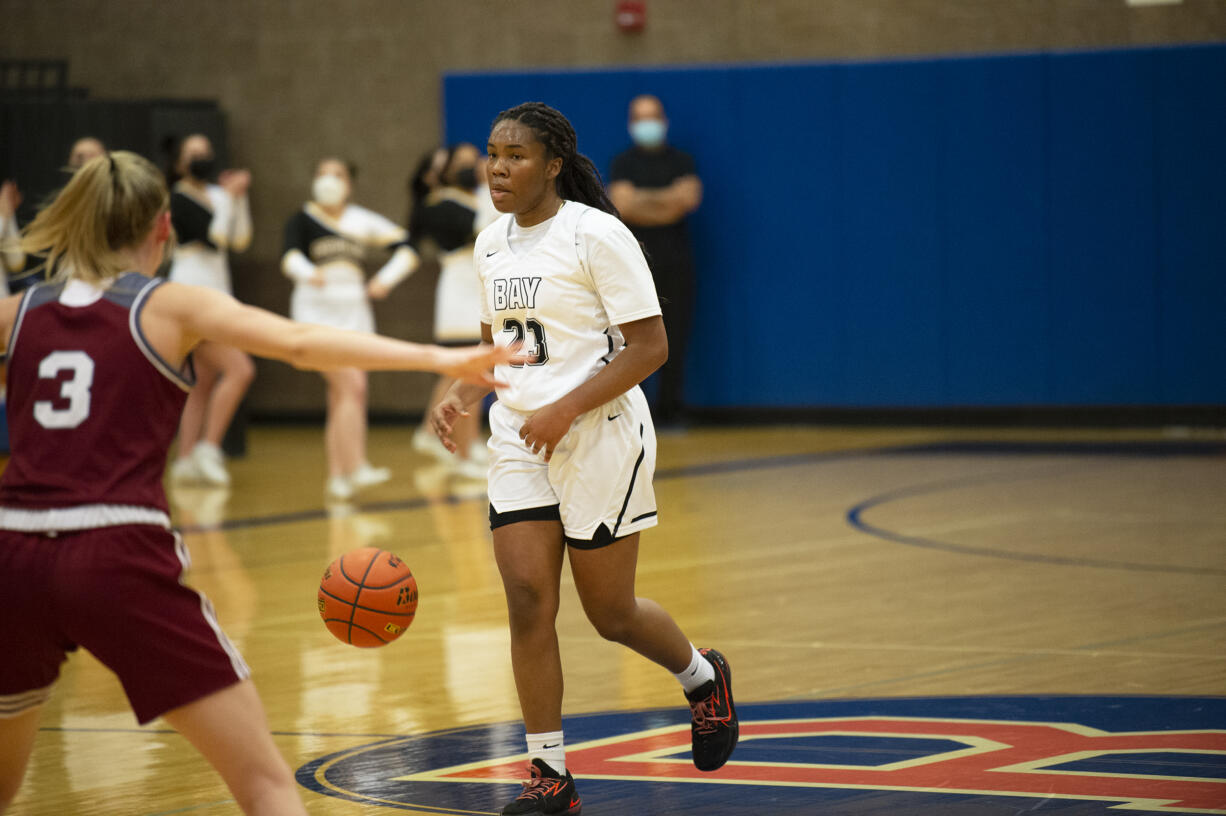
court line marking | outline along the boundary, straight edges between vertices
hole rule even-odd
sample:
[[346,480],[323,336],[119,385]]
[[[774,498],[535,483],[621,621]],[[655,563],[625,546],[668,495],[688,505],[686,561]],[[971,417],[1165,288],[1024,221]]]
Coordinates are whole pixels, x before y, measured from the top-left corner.
[[225,799],[177,809],[146,814],[144,816],[170,816],[177,814],[208,809],[224,805],[232,805],[236,803],[234,799]]
[[[377,741],[338,750],[333,753],[350,753],[356,750],[424,738],[438,738],[482,728],[490,729],[503,728],[522,733],[522,721],[505,720],[485,723],[472,723],[421,733],[360,733],[270,730],[270,734],[275,737],[372,739]],[[1131,700],[1209,700],[1226,699],[1223,695],[1200,694],[1124,694],[1062,693],[1040,694],[985,694],[936,695],[911,694],[899,697],[876,698],[894,703],[901,702],[966,701],[1013,698],[1058,700],[1115,698]],[[167,734],[182,736],[172,729],[153,729],[139,726],[102,728],[96,727],[41,726],[38,731],[80,733]],[[765,707],[802,702],[820,704],[864,703],[864,699],[858,696],[830,698],[802,697],[797,696],[747,702],[746,707]],[[675,714],[682,709],[675,706],[630,709],[630,713],[645,714]],[[628,713],[624,711],[604,710],[566,714],[564,718],[584,718],[608,716]],[[825,719],[872,719],[883,715],[842,715]],[[961,721],[1010,723],[1015,721],[978,718],[956,718]],[[921,721],[933,720],[933,717],[911,717],[888,715],[893,719]],[[685,722],[661,727],[665,730],[690,728]],[[1074,724],[1054,721],[1047,724],[1087,728]],[[617,735],[598,739],[608,741],[617,739]],[[796,721],[807,721],[811,718],[802,718]]]
[[[972,441],[946,441],[773,455],[656,469],[654,477],[658,480],[714,475],[894,455],[935,454],[1069,455],[1180,456],[1226,456],[1226,443],[1211,441],[1148,441],[1000,442]],[[184,533],[196,533],[217,530],[225,531],[324,520],[330,517],[329,510],[325,507],[227,520],[215,525],[184,525],[177,528]],[[424,508],[434,503],[458,504],[489,501],[484,495],[474,497],[450,495],[433,499],[422,497],[351,504],[352,510],[364,513],[394,512]]]
[[[1003,656],[1126,658],[1167,659],[1189,659],[1213,661],[1226,661],[1226,653],[1216,656],[1196,653],[1098,650],[1089,651],[1087,647],[1026,649],[1016,648],[984,647],[928,646],[920,644],[847,642],[830,641],[791,642],[774,639],[747,640],[721,639],[720,643],[741,649],[763,647],[771,649],[778,648],[808,650],[885,651],[912,652],[959,655],[964,654],[997,654]],[[568,638],[576,643],[585,639],[578,637]]]
[[1019,552],[995,548],[961,544],[902,533],[872,524],[863,518],[867,511],[899,500],[954,491],[968,487],[1028,480],[1039,478],[1050,473],[1051,467],[1020,472],[1009,472],[943,480],[895,489],[864,500],[852,506],[846,513],[847,523],[861,532],[879,539],[914,547],[948,552],[957,554],[1052,565],[1133,571],[1140,572],[1220,576],[1226,576],[1226,568],[1188,566],[1173,564],[1149,564],[1137,562]]
[[[804,694],[786,698],[793,701],[819,698],[833,694],[857,693],[864,689],[910,682],[989,668],[994,668],[1028,661],[1046,656],[1042,653],[1021,655],[903,675],[888,679],[882,679],[849,685],[808,690]],[[1226,618],[1217,618],[1194,625],[1116,640],[1087,644],[1076,648],[1086,652],[1088,656],[1096,650],[1186,634],[1196,633],[1209,629],[1219,628],[1226,624]],[[1030,696],[1085,696],[1081,695],[1050,695],[1039,694]]]
[[[706,463],[656,470],[654,476],[656,480],[708,475],[809,464],[870,456],[922,452],[924,446],[903,446],[803,453]],[[176,528],[185,533],[197,533],[220,529],[224,531],[324,520],[331,516],[327,507],[225,520],[215,525],[186,525]],[[484,493],[478,496],[447,496],[433,499],[420,497],[364,503],[352,503],[348,506],[365,514],[421,509],[438,502],[455,505],[473,502],[488,503],[488,499]]]

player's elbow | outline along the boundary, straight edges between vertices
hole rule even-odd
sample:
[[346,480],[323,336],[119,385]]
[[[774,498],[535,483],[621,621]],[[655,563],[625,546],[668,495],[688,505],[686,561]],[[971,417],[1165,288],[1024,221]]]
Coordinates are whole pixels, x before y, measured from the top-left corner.
[[667,362],[669,355],[669,346],[666,332],[665,332],[662,320],[643,345],[643,353],[651,365],[651,370],[654,371],[662,366]]
[[669,355],[669,350],[667,338],[665,337],[658,347],[654,362],[657,369],[664,365],[668,361]]

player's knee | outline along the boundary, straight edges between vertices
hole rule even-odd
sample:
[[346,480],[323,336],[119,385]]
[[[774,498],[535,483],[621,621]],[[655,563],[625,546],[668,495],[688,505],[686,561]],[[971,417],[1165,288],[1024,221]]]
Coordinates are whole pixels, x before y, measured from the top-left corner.
[[611,607],[601,607],[586,610],[588,618],[599,635],[606,640],[617,643],[626,643],[630,637],[632,626],[632,616],[619,609]]
[[228,374],[234,377],[235,381],[240,383],[245,386],[249,385],[254,380],[256,371],[254,363],[250,356],[243,354],[236,357],[232,369]]
[[345,378],[345,390],[348,397],[356,401],[365,402],[367,395],[367,379],[364,372],[355,370],[349,373]]
[[273,760],[248,766],[241,779],[231,786],[231,792],[240,808],[246,814],[279,813],[292,813],[302,806],[294,781],[288,767],[278,756]]
[[533,581],[513,578],[504,578],[504,584],[509,616],[512,627],[519,628],[530,628],[541,625],[552,625],[558,613],[558,601],[557,594]]

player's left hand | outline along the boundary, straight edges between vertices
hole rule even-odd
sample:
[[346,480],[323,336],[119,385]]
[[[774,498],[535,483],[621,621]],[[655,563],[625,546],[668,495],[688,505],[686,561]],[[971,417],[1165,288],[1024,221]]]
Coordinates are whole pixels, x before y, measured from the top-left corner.
[[546,462],[550,460],[557,445],[569,430],[576,417],[574,413],[565,408],[560,403],[556,402],[542,408],[532,415],[521,427],[519,436],[534,453],[543,454]]

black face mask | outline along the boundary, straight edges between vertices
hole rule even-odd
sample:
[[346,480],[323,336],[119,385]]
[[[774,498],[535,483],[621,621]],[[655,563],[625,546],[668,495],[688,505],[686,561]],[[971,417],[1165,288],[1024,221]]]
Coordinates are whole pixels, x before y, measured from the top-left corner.
[[215,158],[198,158],[192,160],[188,166],[188,172],[190,176],[202,181],[208,181],[212,179],[216,171],[216,162]]
[[474,190],[477,186],[477,182],[476,171],[474,167],[466,167],[456,171],[454,177],[456,185],[467,190]]

